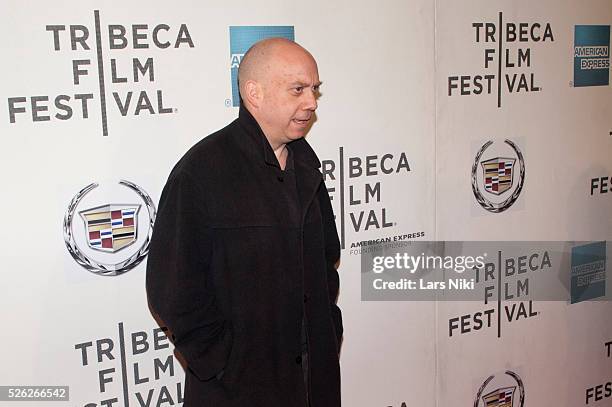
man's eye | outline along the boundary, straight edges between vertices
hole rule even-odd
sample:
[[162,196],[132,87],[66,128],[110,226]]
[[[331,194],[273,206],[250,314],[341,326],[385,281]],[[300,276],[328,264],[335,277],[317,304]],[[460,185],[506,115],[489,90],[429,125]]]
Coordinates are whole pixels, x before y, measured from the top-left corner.
[[298,87],[294,88],[294,91],[297,93],[302,93],[302,92],[304,88],[302,87]]

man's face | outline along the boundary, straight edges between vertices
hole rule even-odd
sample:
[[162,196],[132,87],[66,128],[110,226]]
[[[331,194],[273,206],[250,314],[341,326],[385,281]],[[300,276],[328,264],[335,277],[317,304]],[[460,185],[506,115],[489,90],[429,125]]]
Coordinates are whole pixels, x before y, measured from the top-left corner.
[[278,57],[274,58],[267,70],[266,78],[262,83],[263,97],[260,107],[260,124],[267,136],[281,143],[286,143],[303,137],[314,119],[314,113],[317,107],[317,99],[319,95],[319,81],[317,65],[310,55],[300,49],[290,48],[279,53]]

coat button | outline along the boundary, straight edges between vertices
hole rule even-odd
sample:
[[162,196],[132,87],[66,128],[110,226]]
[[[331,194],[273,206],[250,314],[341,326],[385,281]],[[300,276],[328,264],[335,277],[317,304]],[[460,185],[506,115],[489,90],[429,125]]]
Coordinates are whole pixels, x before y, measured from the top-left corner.
[[304,294],[303,298],[303,302],[305,303],[309,300],[309,296],[305,294]]
[[279,182],[284,182],[284,178],[282,176],[278,176],[277,179]]
[[302,362],[302,358],[301,356],[297,356],[295,359],[295,360],[297,364],[301,364]]

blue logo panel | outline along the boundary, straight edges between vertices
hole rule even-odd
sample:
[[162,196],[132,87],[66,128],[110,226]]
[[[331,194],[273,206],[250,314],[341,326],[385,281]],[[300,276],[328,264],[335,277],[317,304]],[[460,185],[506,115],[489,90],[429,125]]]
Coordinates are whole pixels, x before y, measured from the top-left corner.
[[602,241],[580,246],[573,247],[571,255],[571,304],[576,303],[605,296],[606,276],[606,242]]
[[232,93],[232,103],[234,107],[239,106],[239,93],[237,80],[238,78],[238,68],[243,56],[250,47],[255,43],[266,38],[279,37],[285,38],[294,41],[294,26],[229,26],[230,40],[230,61],[231,71]]
[[609,76],[610,56],[609,52],[610,40],[610,25],[576,25],[575,30],[574,59],[574,87],[595,86],[604,86],[609,85]]

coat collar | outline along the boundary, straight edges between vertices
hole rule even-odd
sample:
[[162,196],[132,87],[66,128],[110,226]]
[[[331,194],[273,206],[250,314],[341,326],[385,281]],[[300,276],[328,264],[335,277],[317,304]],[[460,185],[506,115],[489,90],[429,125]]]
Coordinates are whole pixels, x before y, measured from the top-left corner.
[[[261,149],[261,156],[265,163],[272,165],[279,166],[278,161],[268,141],[256,120],[241,101],[239,111],[238,121],[243,127],[252,139]],[[288,144],[293,155],[294,160],[300,162],[309,167],[320,168],[321,164],[315,153],[305,139],[302,138],[297,140],[293,141]]]
[[[300,202],[302,210],[302,222],[304,219],[309,207],[317,192],[323,180],[320,170],[321,164],[314,151],[304,138],[290,142],[288,145],[293,156],[293,162],[296,175],[296,183]],[[248,136],[254,143],[255,148],[252,153],[260,156],[263,162],[279,167],[278,161],[268,141],[256,120],[241,102],[240,107],[238,121],[241,126],[245,129]]]

